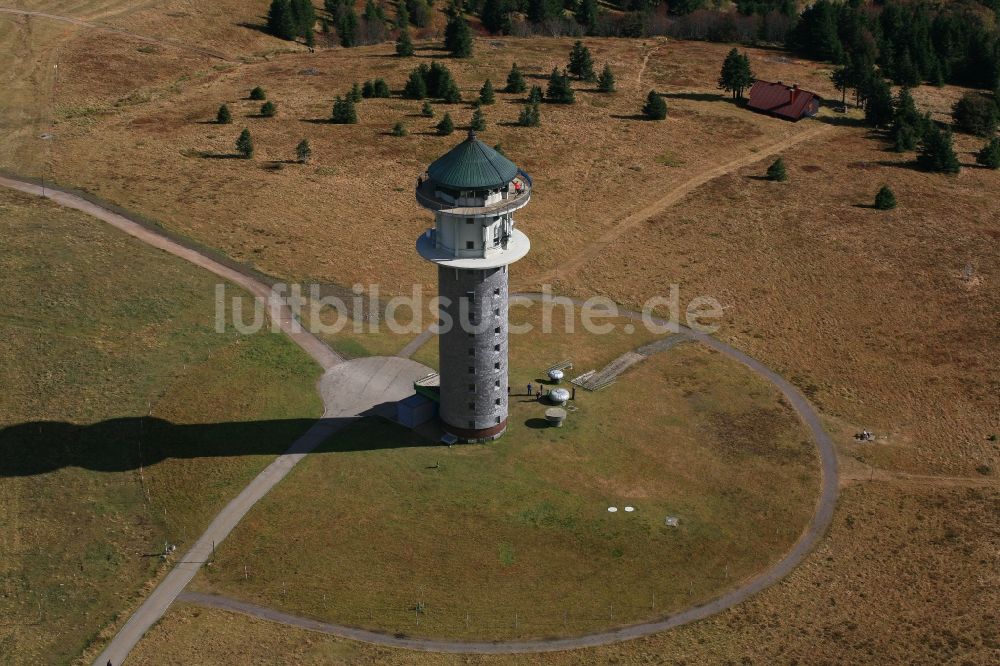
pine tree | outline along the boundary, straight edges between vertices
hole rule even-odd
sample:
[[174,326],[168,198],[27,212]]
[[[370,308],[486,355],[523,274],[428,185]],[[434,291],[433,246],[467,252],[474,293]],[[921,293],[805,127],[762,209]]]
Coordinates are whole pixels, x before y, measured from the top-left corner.
[[985,167],[992,169],[1000,169],[1000,139],[993,138],[977,153],[976,158],[977,163]]
[[388,85],[385,80],[381,78],[376,78],[373,83],[373,97],[378,98],[388,98],[392,95]]
[[308,162],[312,154],[311,147],[307,139],[302,139],[296,147],[296,155],[299,162],[303,164]]
[[526,91],[526,85],[522,74],[514,62],[507,77],[505,92],[512,93],[520,93]]
[[904,87],[899,90],[894,106],[894,114],[892,123],[891,134],[893,142],[893,149],[898,152],[910,151],[916,149],[923,130],[923,120],[918,111],[908,88]]
[[454,124],[449,113],[445,113],[441,121],[436,125],[437,135],[446,136],[452,134],[454,131]]
[[253,157],[254,149],[252,138],[248,129],[244,128],[237,139],[235,144],[237,152],[245,159],[249,159]]
[[579,40],[574,43],[571,51],[568,66],[568,71],[582,80],[589,81],[595,80],[592,58],[588,48]]
[[574,13],[575,20],[582,26],[587,35],[591,35],[595,34],[597,27],[597,23],[598,9],[597,0],[580,0]]
[[477,108],[474,112],[470,124],[470,129],[478,132],[485,131],[486,127],[485,118],[481,109]]
[[408,6],[405,0],[397,0],[396,5],[396,27],[403,31],[407,31],[410,21]]
[[421,116],[428,118],[434,118],[435,113],[430,101],[425,101],[421,109]]
[[372,80],[366,80],[362,86],[362,90],[361,91],[362,97],[367,99],[375,97],[374,84]]
[[661,96],[652,90],[648,93],[646,102],[642,109],[643,115],[649,120],[664,120],[667,116],[667,104]]
[[569,79],[565,72],[561,72],[557,69],[553,69],[551,74],[546,92],[546,99],[550,102],[564,104],[572,104],[575,100],[575,94],[569,83]]
[[402,57],[408,57],[414,55],[414,48],[408,28],[404,27],[401,31],[395,45],[396,54]]
[[335,100],[333,107],[331,118],[331,122],[335,124],[357,124],[357,118],[355,106],[350,97],[342,98],[338,96]]
[[782,182],[787,181],[788,177],[785,165],[782,159],[778,157],[768,168],[766,174],[766,179],[777,182]]
[[743,91],[752,85],[754,78],[747,55],[739,53],[734,47],[727,55],[722,66],[718,83],[719,88],[730,92],[734,100],[743,100]]
[[427,86],[424,78],[419,69],[415,69],[411,73],[404,88],[403,94],[404,98],[417,100],[426,98],[428,94]]
[[953,149],[952,137],[950,131],[940,129],[935,125],[931,125],[924,134],[916,164],[925,170],[932,172],[953,174],[960,172],[960,165]]
[[311,0],[290,0],[289,7],[290,14],[296,35],[305,37],[312,32],[316,20],[315,11],[313,6]]
[[257,101],[261,101],[267,99],[266,93],[262,87],[258,86],[251,91],[249,95],[249,99]]
[[341,41],[341,45],[346,48],[357,46],[357,40],[358,18],[352,5],[347,5],[341,12],[337,27],[337,31]]
[[267,31],[272,35],[281,39],[288,40],[294,40],[298,31],[293,19],[291,7],[289,0],[272,0],[268,13],[267,22]]
[[534,84],[529,92],[528,99],[528,103],[540,104],[543,100],[543,95],[541,87]]
[[362,90],[359,84],[355,81],[352,86],[352,87],[347,96],[352,102],[357,103],[361,102],[363,98]]
[[842,100],[841,105],[846,107],[846,94],[847,90],[850,86],[850,71],[848,66],[844,65],[836,68],[830,75],[830,79],[836,89],[842,92]]
[[890,88],[884,79],[877,77],[871,81],[865,94],[865,120],[872,126],[878,128],[886,126],[891,122],[894,113],[893,102]]
[[495,96],[493,86],[491,80],[487,79],[482,86],[479,93],[479,102],[484,105],[492,105],[495,101]]
[[482,7],[479,14],[483,25],[491,34],[509,34],[511,30],[510,7],[507,0],[484,0]]
[[385,16],[381,7],[374,2],[374,0],[366,0],[365,8],[363,14],[366,21],[373,23],[380,23],[385,21]]
[[887,186],[883,185],[875,196],[874,207],[879,210],[890,210],[896,207],[897,201],[893,191]]
[[454,80],[449,79],[445,86],[444,90],[442,91],[441,98],[445,103],[454,104],[461,102],[461,94]]
[[392,136],[399,137],[403,137],[407,135],[407,131],[404,124],[401,122],[397,122],[394,126],[391,132]]
[[219,124],[232,124],[232,116],[228,105],[224,104],[219,107],[217,114],[216,121]]
[[598,79],[598,88],[601,93],[610,93],[615,91],[615,79],[612,71],[609,65],[606,63],[602,72]]
[[266,101],[261,107],[260,112],[260,116],[268,118],[276,116],[277,111],[277,107],[275,103],[271,101]]
[[456,12],[449,20],[446,26],[445,35],[445,48],[451,53],[452,57],[461,58],[467,58],[472,56],[472,37],[470,29],[466,20],[460,13]]
[[537,127],[540,123],[540,107],[538,102],[530,102],[525,105],[520,113],[518,120],[518,125],[525,127]]

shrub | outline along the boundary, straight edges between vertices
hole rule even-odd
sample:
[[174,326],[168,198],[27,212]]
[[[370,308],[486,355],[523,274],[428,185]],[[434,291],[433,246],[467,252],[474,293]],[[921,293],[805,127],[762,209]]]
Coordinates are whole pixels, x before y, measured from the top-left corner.
[[347,95],[348,99],[355,103],[361,102],[363,98],[362,90],[360,86],[357,82],[354,82],[351,89]]
[[507,79],[505,91],[509,93],[520,93],[526,91],[526,85],[522,74],[515,63],[514,63],[507,77]]
[[788,180],[787,170],[782,159],[778,157],[768,168],[766,174],[766,179],[777,182],[783,182]]
[[953,107],[952,116],[956,126],[960,131],[979,136],[988,137],[993,135],[1000,120],[1000,112],[995,101],[981,94],[971,92],[965,94]]
[[392,95],[388,85],[385,80],[381,78],[376,78],[373,83],[373,97],[378,98],[388,98]]
[[308,162],[312,154],[311,147],[307,139],[302,139],[296,147],[296,155],[299,162],[304,164]]
[[543,94],[542,90],[540,86],[534,85],[529,92],[528,98],[528,102],[531,103],[538,104],[542,102],[543,98]]
[[224,104],[219,107],[217,114],[216,121],[219,124],[232,124],[232,116],[228,105]]
[[260,113],[261,116],[270,118],[275,116],[277,112],[277,107],[275,103],[271,101],[267,101],[261,106]]
[[338,96],[334,103],[331,118],[331,122],[338,124],[357,124],[357,118],[355,106],[353,102],[349,97],[343,98]]
[[421,109],[421,116],[428,118],[434,118],[435,113],[430,101],[425,101]]
[[402,122],[397,122],[393,127],[391,132],[392,136],[399,137],[403,137],[407,135],[407,130]]
[[363,98],[371,98],[375,96],[374,91],[374,83],[370,80],[366,80],[362,86],[361,94]]
[[977,163],[983,166],[993,169],[1000,169],[1000,139],[993,138],[977,153],[976,158]]
[[248,129],[244,128],[238,137],[235,145],[237,153],[245,159],[249,159],[253,157],[254,149],[252,138]]
[[252,100],[261,101],[267,99],[266,93],[262,87],[257,86],[250,92],[249,97]]
[[664,120],[667,116],[667,104],[661,96],[652,90],[648,93],[646,102],[642,108],[642,112],[645,117],[650,120]]
[[887,186],[883,185],[877,193],[875,197],[874,204],[875,208],[879,210],[891,210],[897,206],[897,201],[893,191]]
[[443,136],[451,135],[454,131],[454,124],[449,113],[446,113],[442,119],[436,126],[437,134]]

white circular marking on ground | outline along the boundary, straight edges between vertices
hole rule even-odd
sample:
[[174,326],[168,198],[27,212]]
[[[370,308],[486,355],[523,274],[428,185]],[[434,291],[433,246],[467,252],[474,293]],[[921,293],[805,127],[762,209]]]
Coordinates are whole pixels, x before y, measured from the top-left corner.
[[627,506],[623,509],[627,512],[632,512],[636,509],[632,506]]
[[615,513],[613,512],[617,512],[618,508],[614,506],[610,506],[609,508],[608,506],[608,512]]

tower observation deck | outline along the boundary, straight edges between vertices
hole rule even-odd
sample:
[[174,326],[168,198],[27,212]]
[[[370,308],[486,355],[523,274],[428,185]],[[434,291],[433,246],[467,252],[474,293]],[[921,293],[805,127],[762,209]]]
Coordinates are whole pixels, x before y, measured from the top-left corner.
[[435,214],[435,223],[417,239],[416,249],[423,258],[438,265],[439,295],[441,299],[439,341],[440,363],[440,416],[445,430],[464,442],[481,442],[497,438],[506,430],[508,414],[508,266],[526,255],[531,246],[527,236],[515,228],[513,213],[529,202],[532,184],[529,176],[470,132],[467,139],[431,164],[416,182],[416,202]]

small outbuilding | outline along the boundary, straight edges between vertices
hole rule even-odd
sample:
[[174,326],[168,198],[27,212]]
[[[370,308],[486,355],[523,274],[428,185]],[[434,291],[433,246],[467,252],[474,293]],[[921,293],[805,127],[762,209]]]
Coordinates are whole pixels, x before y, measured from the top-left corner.
[[794,84],[790,86],[780,82],[772,82],[761,80],[756,80],[750,89],[748,107],[757,111],[789,120],[796,121],[804,117],[812,117],[818,113],[821,97],[816,93],[802,89]]

